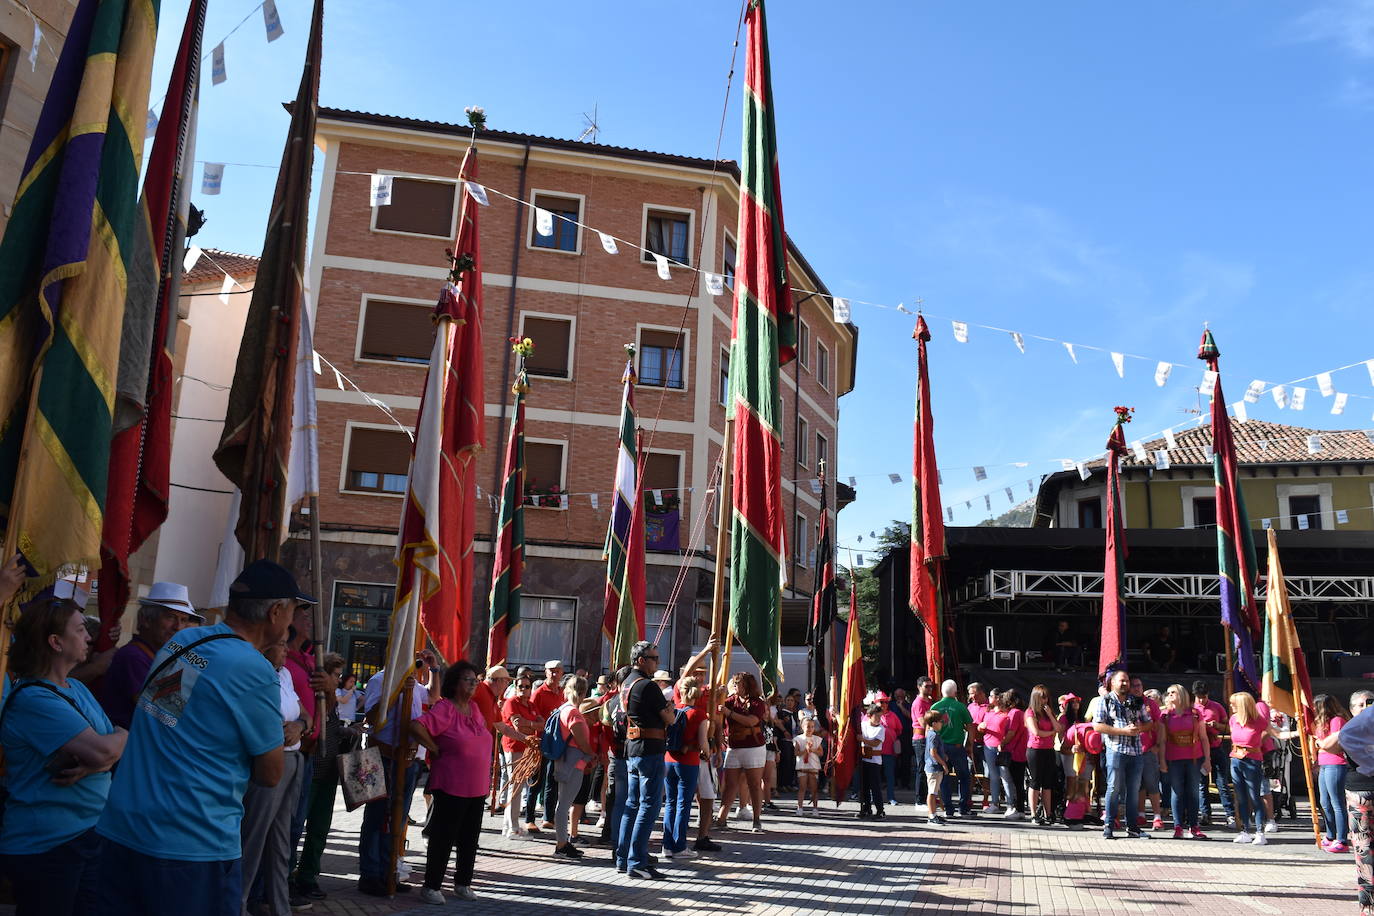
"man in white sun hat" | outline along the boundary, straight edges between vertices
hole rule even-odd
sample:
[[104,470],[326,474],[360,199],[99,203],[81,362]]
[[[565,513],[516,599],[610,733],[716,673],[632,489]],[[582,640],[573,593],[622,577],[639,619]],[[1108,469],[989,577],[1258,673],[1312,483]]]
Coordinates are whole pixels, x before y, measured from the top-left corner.
[[132,720],[136,697],[140,692],[154,656],[173,635],[186,627],[204,625],[205,619],[190,602],[188,590],[184,585],[167,582],[153,583],[146,596],[139,597],[136,631],[130,642],[116,651],[104,678],[99,701],[111,721],[126,730]]

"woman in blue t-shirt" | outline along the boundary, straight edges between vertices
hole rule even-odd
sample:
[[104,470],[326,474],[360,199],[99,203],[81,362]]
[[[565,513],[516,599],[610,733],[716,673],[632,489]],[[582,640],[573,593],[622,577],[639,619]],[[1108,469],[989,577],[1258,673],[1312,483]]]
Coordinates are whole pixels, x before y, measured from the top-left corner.
[[9,792],[0,829],[0,861],[13,884],[17,916],[40,913],[57,916],[95,911],[100,842],[94,828],[104,807],[111,779],[109,771],[122,755],[128,732],[112,725],[87,688],[67,675],[87,657],[91,641],[81,609],[68,599],[43,598],[28,606],[17,621],[9,666],[16,677],[0,713],[0,743],[4,747]]

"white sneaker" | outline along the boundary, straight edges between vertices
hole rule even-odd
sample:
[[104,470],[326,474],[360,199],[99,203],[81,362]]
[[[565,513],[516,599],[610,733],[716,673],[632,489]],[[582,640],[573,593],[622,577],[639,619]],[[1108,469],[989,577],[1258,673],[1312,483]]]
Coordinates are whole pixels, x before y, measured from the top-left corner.
[[1248,833],[1244,831],[1242,831],[1233,838],[1233,843],[1240,844],[1247,844],[1252,843],[1254,838]]
[[747,806],[741,806],[737,812],[737,817],[742,820],[752,820],[754,819],[751,808]]
[[1275,834],[1280,830],[1276,822],[1271,820],[1266,823],[1264,829],[1264,833],[1269,834]]
[[802,805],[798,804],[796,807],[796,816],[805,816],[805,811]]
[[437,890],[426,887],[421,889],[419,899],[426,904],[437,905],[443,905],[447,902],[444,896],[439,890]]
[[1267,838],[1264,833],[1258,833],[1253,836],[1252,845],[1256,845],[1260,846],[1267,845]]
[[475,894],[470,887],[460,887],[455,889],[455,895],[456,899],[472,901],[477,899]]
[[665,849],[661,851],[661,857],[666,861],[672,861],[677,854],[670,850]]
[[679,859],[688,859],[696,857],[696,852],[689,847],[687,847],[682,850],[675,853],[675,857]]

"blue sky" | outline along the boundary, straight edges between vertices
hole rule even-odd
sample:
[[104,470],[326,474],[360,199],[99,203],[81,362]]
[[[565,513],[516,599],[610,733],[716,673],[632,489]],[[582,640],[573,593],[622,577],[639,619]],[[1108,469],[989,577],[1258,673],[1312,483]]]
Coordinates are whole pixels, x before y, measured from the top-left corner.
[[[994,514],[1007,508],[1004,485],[1024,499],[1028,481],[1102,449],[1116,403],[1138,408],[1131,439],[1183,422],[1198,408],[1196,347],[1205,320],[1218,338],[1228,402],[1238,400],[1251,378],[1280,383],[1373,357],[1374,69],[1374,0],[1281,4],[1219,0],[1205,4],[875,2],[840,14],[833,3],[790,1],[769,8],[786,227],[836,295],[911,308],[919,296],[934,329],[931,357],[938,451],[957,525],[987,518],[981,495],[991,491]],[[598,105],[602,142],[701,156],[714,155],[739,7],[736,2],[463,4],[433,1],[331,4],[326,9],[323,105],[460,122],[464,105],[483,104],[494,128],[576,138],[585,112]],[[840,541],[865,553],[870,537],[907,504],[915,352],[909,315],[855,304],[852,317],[862,330],[857,388],[841,401],[840,476],[857,476],[860,500],[840,515]],[[203,90],[199,159],[276,165],[287,122],[279,103],[295,95],[309,18],[309,0],[277,0],[287,35],[269,46],[257,13],[226,43],[229,81]],[[210,216],[200,244],[253,253],[260,247],[275,170],[229,166],[220,198],[196,198]],[[1336,388],[1353,395],[1342,417],[1313,389],[1304,411],[1279,410],[1269,398],[1249,407],[1251,417],[1326,429],[1374,428],[1374,388],[1363,365],[1335,375]],[[946,317],[1140,355],[1119,379],[1106,352],[1081,351],[1075,366],[1060,344],[1030,339],[1020,355],[1008,335],[972,328],[968,344],[955,343]],[[154,95],[161,95],[187,3],[167,0]],[[255,5],[249,0],[216,0],[206,29],[207,50]],[[741,49],[721,153],[738,157]],[[1163,389],[1153,383],[1155,359],[1183,364]],[[987,466],[990,479],[976,483],[972,465]]]

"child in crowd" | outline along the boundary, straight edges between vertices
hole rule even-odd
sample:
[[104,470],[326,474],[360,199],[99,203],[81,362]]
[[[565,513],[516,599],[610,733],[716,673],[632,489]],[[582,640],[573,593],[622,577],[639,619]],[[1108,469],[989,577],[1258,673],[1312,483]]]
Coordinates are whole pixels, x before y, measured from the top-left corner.
[[[793,739],[795,749],[796,771],[798,783],[797,804],[797,811],[799,815],[818,814],[818,779],[822,761],[823,740],[816,734],[817,722],[815,715],[801,719],[802,734]],[[809,792],[812,802],[810,813],[805,808],[805,801]]]
[[882,780],[882,759],[881,752],[886,728],[881,724],[882,707],[875,702],[867,706],[865,719],[861,725],[861,752],[862,756],[859,818],[883,820],[885,816]]
[[1066,824],[1075,827],[1082,826],[1087,819],[1089,810],[1089,783],[1087,779],[1074,779],[1074,787],[1068,794],[1063,816]]
[[942,746],[939,736],[941,729],[949,723],[945,712],[932,710],[926,713],[922,721],[925,729],[925,757],[924,766],[927,778],[928,792],[927,804],[930,814],[927,823],[931,825],[943,825],[947,823],[940,813],[940,788],[943,777],[950,772],[949,764],[943,753]]

